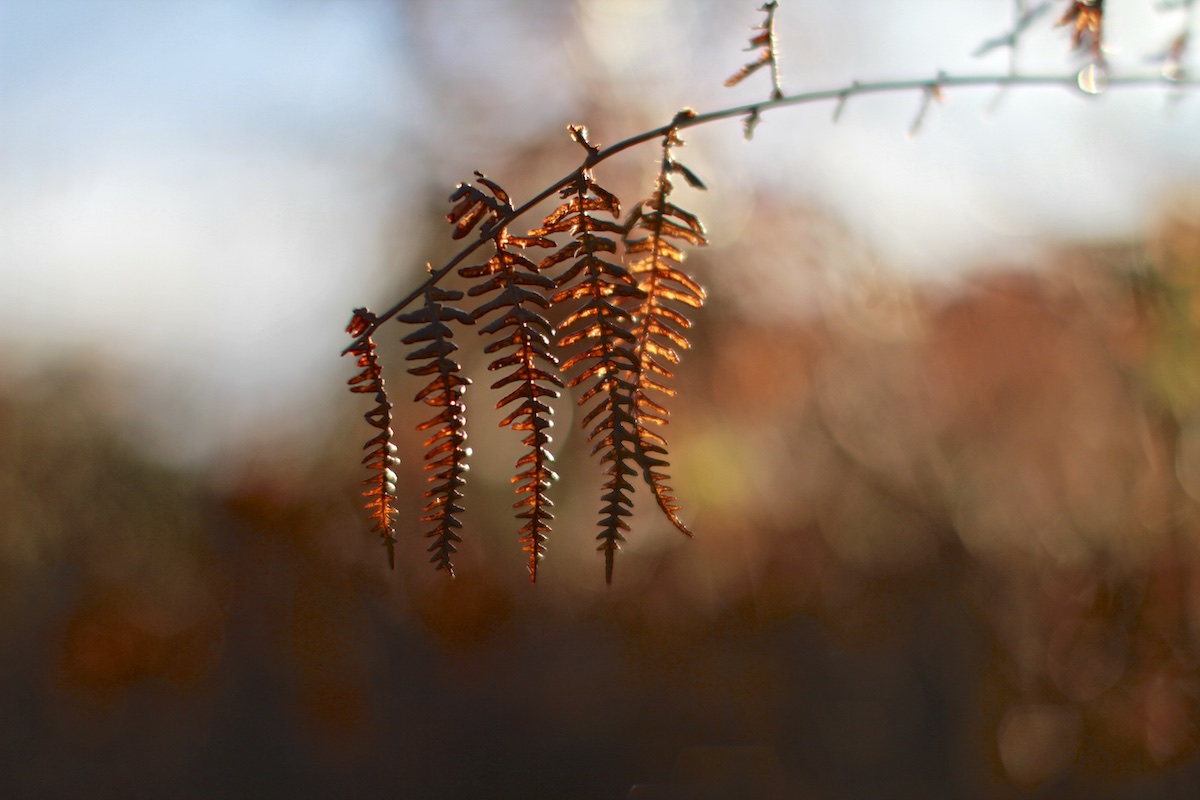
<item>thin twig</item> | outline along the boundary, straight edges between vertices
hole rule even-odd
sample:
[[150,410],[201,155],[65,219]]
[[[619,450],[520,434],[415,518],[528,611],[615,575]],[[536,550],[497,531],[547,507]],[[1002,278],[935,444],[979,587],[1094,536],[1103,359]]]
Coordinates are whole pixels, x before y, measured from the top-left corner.
[[765,25],[769,48],[772,85],[772,99],[777,100],[785,97],[782,89],[777,36],[775,28],[775,16],[778,6],[777,0],[772,0],[762,6],[767,14]]
[[[857,82],[837,88],[796,94],[695,115],[678,115],[670,123],[628,138],[590,154],[582,165],[495,222],[495,229],[505,227],[574,181],[581,172],[635,146],[660,139],[673,129],[682,130],[718,121],[754,114],[761,115],[774,109],[831,100],[842,102],[851,96],[906,91],[928,92],[933,84],[940,91],[957,88],[988,87],[1054,87],[1078,90],[1078,75],[1073,73],[1069,75],[998,75],[954,76],[939,74],[932,82],[929,78],[863,83]],[[456,266],[490,239],[483,236],[469,244],[441,267],[431,271],[428,277],[401,300],[380,315],[343,350],[343,355],[356,349],[384,323],[425,293],[428,287],[437,283]],[[1200,79],[1186,76],[1173,80],[1161,75],[1113,75],[1108,77],[1107,89],[1160,87],[1178,91],[1200,88]]]

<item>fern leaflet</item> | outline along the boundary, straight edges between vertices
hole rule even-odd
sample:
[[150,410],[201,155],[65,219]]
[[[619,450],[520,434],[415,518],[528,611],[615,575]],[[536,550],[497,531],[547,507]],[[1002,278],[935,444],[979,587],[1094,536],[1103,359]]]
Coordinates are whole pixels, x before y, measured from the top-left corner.
[[[559,348],[570,349],[582,343],[585,348],[568,358],[561,367],[565,374],[578,371],[566,384],[571,388],[591,382],[577,402],[582,406],[599,399],[581,422],[593,445],[592,455],[600,454],[608,478],[603,489],[598,550],[605,553],[606,582],[611,583],[614,557],[629,528],[624,518],[630,515],[632,486],[627,477],[638,473],[628,464],[635,459],[635,422],[630,375],[638,370],[637,359],[631,348],[637,340],[630,328],[632,317],[624,304],[645,296],[628,270],[604,258],[605,253],[615,254],[618,246],[611,234],[623,235],[624,229],[617,221],[621,207],[617,197],[597,184],[585,162],[571,183],[560,191],[562,202],[530,236],[541,237],[557,233],[568,233],[573,239],[541,262],[541,270],[574,258],[573,262],[556,280],[557,291],[550,300],[556,305],[583,301],[581,306],[568,315],[560,325]],[[586,128],[570,126],[571,137],[593,157],[599,150],[588,142]]]
[[1074,48],[1087,51],[1098,63],[1103,63],[1104,0],[1070,0],[1068,8],[1058,22],[1059,26],[1069,26],[1073,28],[1072,37]]
[[465,237],[482,221],[487,220],[481,232],[482,237],[493,236],[492,228],[514,210],[509,196],[500,186],[488,179],[481,172],[475,171],[475,176],[478,181],[490,190],[491,194],[484,193],[472,184],[460,183],[449,199],[455,205],[445,218],[456,227],[451,238],[458,239]]
[[518,472],[512,479],[517,496],[524,495],[512,505],[521,510],[516,518],[526,520],[520,531],[520,540],[529,556],[530,581],[536,581],[539,561],[544,556],[552,504],[545,491],[558,476],[550,467],[554,459],[549,449],[552,408],[543,399],[558,397],[563,384],[558,374],[558,360],[549,349],[554,331],[549,321],[538,311],[551,305],[544,292],[554,288],[554,281],[539,273],[539,267],[515,248],[553,247],[555,242],[542,236],[514,237],[503,228],[493,236],[495,253],[487,263],[459,269],[459,275],[469,279],[487,279],[468,290],[470,296],[481,296],[499,290],[499,294],[472,311],[476,321],[497,312],[504,312],[480,330],[480,334],[499,335],[485,347],[484,353],[503,353],[488,365],[490,371],[513,369],[491,385],[492,390],[518,384],[495,404],[498,409],[520,402],[499,424],[527,434],[522,442],[529,450],[516,461]]
[[434,540],[428,548],[431,564],[453,576],[452,555],[461,539],[456,531],[463,526],[457,516],[465,510],[459,505],[470,449],[465,446],[465,408],[461,398],[470,379],[458,374],[462,368],[450,355],[458,349],[452,339],[453,331],[447,323],[474,324],[474,319],[469,313],[443,303],[462,299],[463,292],[430,286],[425,290],[425,306],[398,317],[401,322],[424,325],[401,340],[405,344],[429,343],[406,356],[406,360],[429,362],[407,370],[411,375],[434,376],[414,397],[415,402],[422,401],[441,410],[430,419],[417,425],[417,431],[433,431],[423,444],[426,449],[424,470],[434,472],[427,479],[433,486],[423,493],[428,500],[422,521],[436,524],[425,536]]
[[389,567],[394,569],[396,540],[394,526],[396,511],[394,504],[396,474],[391,468],[399,463],[393,438],[391,409],[392,405],[387,395],[376,353],[376,344],[370,335],[362,335],[376,324],[376,316],[363,307],[355,310],[345,332],[359,340],[345,352],[357,357],[357,365],[362,370],[348,381],[351,391],[357,393],[374,393],[377,406],[364,414],[364,419],[380,432],[362,446],[368,451],[361,461],[372,473],[362,484],[368,487],[362,494],[366,499],[366,507],[373,522],[372,530],[378,532],[387,551]]
[[[625,249],[630,256],[637,256],[628,267],[645,293],[636,311],[635,344],[636,371],[632,378],[637,455],[644,477],[660,508],[677,529],[690,536],[690,532],[678,516],[679,507],[670,487],[664,483],[670,477],[660,470],[667,465],[667,442],[661,434],[650,429],[648,425],[660,427],[668,422],[668,410],[649,396],[651,391],[673,397],[676,391],[661,382],[674,377],[667,364],[679,364],[679,352],[691,346],[685,333],[693,323],[674,306],[701,308],[705,298],[704,289],[681,268],[685,253],[671,239],[699,247],[707,244],[704,228],[696,216],[668,200],[673,188],[671,174],[681,174],[693,187],[706,188],[700,180],[672,156],[672,148],[684,144],[674,128],[663,138],[661,164],[654,193],[632,210],[626,222]],[[636,227],[649,235],[635,239],[629,238]]]

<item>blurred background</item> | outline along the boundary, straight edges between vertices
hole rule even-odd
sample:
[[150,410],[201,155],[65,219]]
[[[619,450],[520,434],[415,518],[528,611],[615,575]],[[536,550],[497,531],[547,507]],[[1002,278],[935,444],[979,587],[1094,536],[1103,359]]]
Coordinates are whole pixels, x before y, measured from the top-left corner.
[[[7,797],[310,797],[533,798],[780,797],[1181,798],[1200,787],[1200,530],[1200,98],[1166,90],[948,89],[912,132],[920,93],[853,97],[834,124],[831,103],[771,111],[748,143],[737,120],[688,131],[680,158],[710,185],[707,194],[681,187],[676,200],[705,219],[712,245],[687,261],[710,292],[671,402],[672,477],[695,539],[674,532],[645,494],[609,589],[593,542],[600,478],[565,401],[556,409],[556,527],[536,588],[529,585],[509,508],[517,436],[495,426],[479,353],[466,349],[474,454],[457,579],[431,573],[423,550],[419,410],[398,402],[400,542],[392,573],[358,502],[364,399],[344,391],[355,366],[339,356],[351,308],[384,309],[453,252],[443,216],[451,189],[478,168],[521,199],[565,175],[579,160],[564,126],[584,122],[601,145],[665,123],[683,105],[705,111],[767,98],[765,73],[724,90],[762,13],[742,0],[460,0],[0,0],[0,774]],[[785,2],[778,14],[784,89],[791,93],[864,81],[1007,72],[1009,48],[971,55],[1014,25],[1011,1]],[[1156,74],[1172,41],[1195,22],[1192,5],[1137,2],[1108,3],[1107,58],[1114,72]],[[1069,75],[1083,67],[1055,2],[1019,41],[1020,71]],[[654,146],[607,161],[598,177],[630,207],[653,188]],[[395,400],[411,394],[397,325],[378,336]]]

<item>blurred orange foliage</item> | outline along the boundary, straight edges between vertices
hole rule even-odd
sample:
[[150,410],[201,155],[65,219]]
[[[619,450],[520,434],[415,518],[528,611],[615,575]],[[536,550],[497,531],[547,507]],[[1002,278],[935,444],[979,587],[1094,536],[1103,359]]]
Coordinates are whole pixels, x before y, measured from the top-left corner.
[[[114,795],[247,796],[269,791],[302,796],[613,797],[743,781],[756,797],[935,796],[1019,797],[1031,785],[1074,797],[1157,797],[1200,779],[1196,717],[1200,619],[1197,543],[1200,227],[1182,212],[1165,222],[1144,247],[1065,248],[1042,273],[987,272],[952,290],[865,279],[855,292],[823,293],[819,313],[782,320],[719,306],[700,328],[673,414],[678,486],[697,538],[686,542],[655,514],[636,516],[624,572],[608,591],[597,579],[589,488],[587,456],[564,458],[553,569],[531,589],[507,521],[472,512],[508,495],[507,454],[477,472],[465,520],[472,533],[453,581],[425,569],[416,501],[398,497],[398,570],[389,574],[363,524],[354,491],[357,462],[337,429],[323,451],[282,474],[276,453],[221,465],[213,475],[184,475],[150,463],[75,399],[105,394],[61,375],[6,389],[0,402],[0,677],[0,763],[12,796]],[[400,486],[424,484],[418,459],[396,467]],[[419,411],[397,407],[398,431]],[[70,453],[70,486],[63,487],[63,453]]]

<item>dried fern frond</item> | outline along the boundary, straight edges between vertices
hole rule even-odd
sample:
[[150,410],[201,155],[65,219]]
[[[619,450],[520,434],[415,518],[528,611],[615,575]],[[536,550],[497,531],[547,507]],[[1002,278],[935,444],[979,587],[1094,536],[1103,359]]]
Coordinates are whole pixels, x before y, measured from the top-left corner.
[[[608,478],[603,489],[598,550],[605,552],[607,582],[611,584],[614,556],[628,528],[624,518],[630,515],[632,486],[626,477],[638,474],[629,464],[634,460],[636,439],[631,376],[639,369],[632,347],[636,339],[631,329],[632,317],[624,305],[645,296],[634,277],[624,268],[603,256],[618,251],[614,235],[623,235],[624,229],[616,220],[620,214],[619,198],[596,183],[590,170],[583,166],[560,194],[563,202],[545,218],[543,225],[529,235],[541,237],[556,233],[568,233],[573,239],[538,265],[540,270],[575,259],[556,280],[558,290],[550,300],[555,305],[581,303],[560,325],[559,347],[567,350],[584,346],[562,363],[563,374],[575,373],[566,384],[571,388],[590,383],[577,402],[583,406],[596,400],[595,406],[583,417],[582,424],[593,444],[592,455],[600,454]],[[597,151],[588,141],[585,128],[571,127],[571,136],[592,155]]]
[[465,237],[483,220],[487,220],[481,232],[481,237],[488,237],[494,234],[492,230],[502,218],[514,211],[510,198],[502,188],[488,179],[481,172],[475,171],[475,178],[490,190],[490,194],[483,192],[470,183],[460,183],[449,199],[455,205],[445,218],[456,227],[451,238],[458,239]]
[[[373,522],[372,530],[378,532],[387,551],[389,567],[394,569],[395,558],[394,547],[396,540],[394,526],[396,514],[394,503],[396,475],[392,468],[399,463],[393,438],[391,409],[392,405],[387,395],[376,353],[376,344],[371,336],[366,336],[345,352],[357,357],[357,365],[362,370],[348,381],[351,392],[375,394],[376,406],[364,414],[366,422],[380,432],[362,446],[368,452],[361,461],[372,474],[361,483],[369,488],[361,493],[366,499],[366,507]],[[355,310],[345,332],[357,339],[376,324],[376,317],[364,307]]]
[[474,324],[474,319],[469,313],[444,303],[462,299],[463,292],[430,286],[425,291],[424,307],[398,317],[401,322],[423,326],[402,339],[403,344],[429,343],[406,355],[406,360],[428,362],[407,370],[411,375],[434,376],[414,397],[414,402],[422,401],[441,410],[433,417],[417,425],[416,430],[431,432],[423,446],[427,448],[424,469],[434,473],[426,478],[433,486],[423,493],[428,500],[421,522],[432,522],[435,526],[424,535],[434,540],[427,549],[432,555],[430,561],[453,577],[452,555],[461,539],[456,531],[463,526],[457,515],[465,510],[459,503],[470,450],[466,445],[466,414],[462,396],[470,379],[459,374],[461,368],[458,362],[450,357],[458,348],[453,339],[453,330],[448,323]]
[[771,99],[776,100],[783,98],[778,60],[778,48],[775,31],[775,14],[778,7],[778,0],[770,0],[758,9],[765,13],[764,21],[752,29],[757,32],[751,37],[747,52],[762,47],[757,59],[746,64],[724,82],[725,87],[731,87],[739,83],[763,67],[769,65],[771,69],[772,88]]
[[471,279],[487,279],[469,288],[468,295],[480,296],[499,291],[497,295],[471,312],[477,321],[496,313],[501,314],[480,330],[480,334],[499,335],[483,349],[487,354],[502,353],[487,366],[490,371],[512,369],[491,385],[492,390],[518,384],[495,404],[498,410],[515,403],[519,404],[499,424],[527,434],[522,442],[529,450],[516,461],[517,474],[511,480],[519,497],[512,508],[522,509],[516,518],[526,520],[519,532],[524,549],[529,555],[530,581],[536,581],[538,564],[544,554],[553,504],[545,492],[558,477],[551,467],[554,459],[549,449],[552,408],[543,400],[558,397],[563,384],[558,373],[558,360],[551,351],[552,324],[538,311],[551,305],[544,293],[554,288],[554,281],[539,273],[539,267],[515,248],[554,247],[554,241],[541,236],[513,237],[503,229],[494,236],[495,253],[487,263],[459,269],[460,276]]
[[1059,21],[1060,26],[1073,26],[1072,37],[1074,48],[1088,51],[1096,61],[1103,61],[1102,47],[1104,15],[1104,0],[1070,0],[1069,6]]
[[[679,506],[671,488],[664,483],[670,477],[660,470],[668,465],[666,438],[648,427],[668,424],[668,410],[650,396],[651,391],[673,398],[676,391],[662,382],[673,377],[669,365],[679,364],[681,351],[691,347],[686,335],[692,323],[677,307],[701,308],[706,297],[703,288],[681,268],[685,255],[678,242],[700,247],[708,244],[705,231],[698,217],[668,200],[673,189],[672,174],[681,174],[693,187],[704,188],[703,182],[673,157],[672,148],[684,144],[673,128],[663,139],[661,164],[654,193],[632,210],[626,222],[625,252],[633,258],[629,268],[646,295],[637,306],[634,351],[638,368],[632,379],[637,455],[645,480],[661,510],[678,530],[690,536],[690,532],[678,516]],[[635,228],[648,234],[640,238],[630,238]]]

